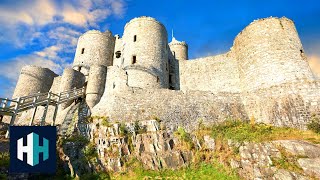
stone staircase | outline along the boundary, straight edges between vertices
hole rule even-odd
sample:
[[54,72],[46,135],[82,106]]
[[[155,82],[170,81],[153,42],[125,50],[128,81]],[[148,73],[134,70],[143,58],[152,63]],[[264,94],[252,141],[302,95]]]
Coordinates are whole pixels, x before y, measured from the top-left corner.
[[71,135],[74,130],[77,116],[77,114],[79,107],[80,104],[78,103],[79,104],[74,104],[70,105],[72,106],[71,108],[68,112],[64,120],[59,129],[58,134],[59,135],[63,137],[70,135]]
[[76,104],[74,104],[70,105],[72,106],[70,110],[68,112],[64,120],[59,129],[59,130],[58,134],[63,137],[69,136],[77,130],[78,130],[81,135],[87,137],[88,137],[88,134],[90,134],[90,128],[87,121],[87,117],[89,114],[89,108],[85,102],[83,101],[80,102]]

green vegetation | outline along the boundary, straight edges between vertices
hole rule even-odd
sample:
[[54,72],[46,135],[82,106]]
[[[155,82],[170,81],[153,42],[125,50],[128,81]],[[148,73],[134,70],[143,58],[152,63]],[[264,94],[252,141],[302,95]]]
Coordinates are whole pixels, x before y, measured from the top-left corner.
[[314,115],[312,115],[311,120],[307,125],[307,128],[312,131],[316,133],[320,134],[320,118]]
[[292,172],[303,173],[303,169],[298,165],[297,161],[299,158],[303,158],[304,157],[296,156],[295,156],[289,153],[282,148],[280,147],[277,148],[279,149],[281,154],[281,158],[272,158],[273,165],[279,169],[284,169],[290,171],[288,172]]
[[10,157],[9,156],[9,152],[0,152],[0,167],[3,167],[8,168],[9,166]]
[[191,137],[190,134],[185,131],[186,130],[181,127],[177,127],[179,128],[175,131],[174,135],[178,137],[181,141],[182,146],[188,148],[186,149],[190,150],[194,148],[194,145]]
[[157,171],[151,170],[145,170],[139,162],[135,159],[134,159],[126,164],[126,167],[131,167],[131,169],[125,173],[116,173],[111,175],[111,179],[124,179],[122,180],[129,179],[201,179],[215,179],[228,180],[239,179],[235,173],[231,171],[227,171],[224,166],[216,162],[208,163],[201,163],[198,165],[194,165],[183,168],[176,170],[172,170],[170,169]]
[[288,139],[298,139],[310,141],[314,143],[320,143],[320,135],[310,131],[304,131],[292,128],[284,127],[275,127],[270,125],[262,124],[254,124],[254,120],[250,120],[250,123],[239,120],[231,120],[231,119],[219,124],[212,127],[212,136],[217,139],[217,138],[228,139],[234,140],[241,143],[245,141],[250,142],[260,142],[276,140],[283,139],[281,140]]

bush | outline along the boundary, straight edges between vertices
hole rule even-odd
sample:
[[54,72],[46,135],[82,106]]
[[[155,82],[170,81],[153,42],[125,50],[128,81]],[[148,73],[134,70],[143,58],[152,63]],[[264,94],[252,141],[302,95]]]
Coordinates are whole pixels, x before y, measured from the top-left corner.
[[320,119],[314,115],[311,117],[311,121],[307,124],[307,128],[312,131],[316,133],[320,134]]

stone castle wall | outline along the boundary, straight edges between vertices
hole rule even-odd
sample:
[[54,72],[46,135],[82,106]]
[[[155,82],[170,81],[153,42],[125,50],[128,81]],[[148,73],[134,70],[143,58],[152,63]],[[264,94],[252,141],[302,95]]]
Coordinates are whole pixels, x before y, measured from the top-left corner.
[[276,85],[271,87],[257,90],[258,91],[243,93],[241,96],[247,113],[250,118],[254,117],[257,122],[262,122],[268,124],[272,124],[278,126],[286,126],[304,129],[305,128],[312,115],[316,115],[320,116],[320,81],[307,81],[303,80],[299,82],[284,83],[280,85]]
[[21,71],[20,74],[13,96],[13,98],[16,98],[21,96],[25,96],[36,93],[40,92],[42,93],[49,92],[50,89],[52,85],[54,78],[59,75],[54,73],[54,72],[47,68],[43,68],[35,66],[29,66],[31,65],[27,66],[24,66]]
[[196,59],[188,61],[179,61],[179,68],[180,86],[180,90],[195,90],[204,91],[219,92],[223,92],[240,93],[240,81],[237,62],[233,54],[231,52],[221,55],[214,56]]
[[196,91],[187,91],[187,92],[164,89],[141,89],[131,88],[116,94],[103,97],[97,106],[93,107],[93,115],[108,116],[111,121],[130,122],[155,118],[156,117],[166,122],[166,124],[173,129],[179,126],[185,127],[190,130],[195,128],[201,121],[205,124],[210,124],[220,122],[229,117],[245,119],[248,119],[240,98],[240,94],[225,93],[215,94],[210,92]]

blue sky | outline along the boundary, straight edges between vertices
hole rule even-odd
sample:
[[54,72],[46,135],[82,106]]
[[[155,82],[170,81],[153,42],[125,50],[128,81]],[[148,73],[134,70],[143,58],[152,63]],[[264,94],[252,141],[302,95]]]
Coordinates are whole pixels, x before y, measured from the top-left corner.
[[294,21],[308,57],[311,66],[315,72],[320,74],[320,2],[315,0],[305,1],[298,0],[238,1],[218,1],[210,0],[206,1],[166,0],[88,0],[10,0],[0,0],[0,46],[1,50],[0,57],[1,72],[0,77],[0,97],[7,97],[11,96],[21,68],[25,65],[32,64],[49,68],[61,75],[64,68],[71,66],[74,55],[78,37],[87,30],[96,29],[103,31],[109,29],[115,34],[122,35],[124,26],[131,18],[142,16],[152,16],[164,24],[167,28],[169,40],[171,40],[171,32],[173,28],[176,39],[186,41],[189,45],[189,57],[193,58],[218,54],[228,51],[231,46],[236,35],[253,20],[272,16],[277,17],[286,16]]

